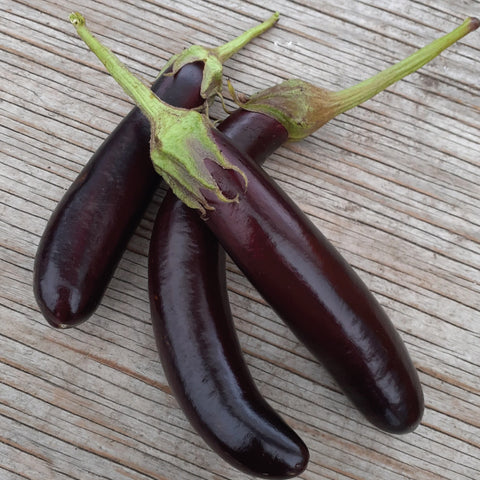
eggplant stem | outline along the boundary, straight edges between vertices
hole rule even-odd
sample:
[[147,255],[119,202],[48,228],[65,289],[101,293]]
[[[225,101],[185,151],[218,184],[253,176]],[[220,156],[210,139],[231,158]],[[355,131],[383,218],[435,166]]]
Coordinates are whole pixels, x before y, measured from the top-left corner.
[[419,69],[436,57],[443,51],[474,30],[479,27],[479,20],[475,18],[467,18],[462,24],[449,33],[437,39],[432,42],[401,61],[382,71],[372,77],[346,89],[334,93],[338,98],[338,110],[335,111],[336,115],[343,113],[363,103],[396,82]]
[[69,17],[70,21],[75,28],[79,36],[104,65],[107,70],[122,88],[129,97],[132,98],[150,122],[160,117],[168,108],[152,91],[130,72],[126,66],[115,56],[111,50],[100,43],[96,37],[90,32],[86,25],[85,19],[79,12],[74,12]]
[[271,28],[279,19],[279,13],[275,12],[269,19],[260,24],[253,27],[234,39],[224,44],[213,49],[221,63],[223,63],[240,50],[254,38],[262,34]]
[[418,50],[407,58],[367,79],[358,84],[340,91],[334,92],[318,87],[300,79],[291,79],[256,93],[246,100],[240,99],[229,82],[228,87],[235,102],[243,109],[263,113],[275,119],[287,129],[290,141],[300,140],[311,134],[333,118],[365,102],[394,83],[419,69],[446,49],[469,33],[480,27],[480,21],[475,18],[467,18],[462,24],[449,33],[435,40],[426,46]]

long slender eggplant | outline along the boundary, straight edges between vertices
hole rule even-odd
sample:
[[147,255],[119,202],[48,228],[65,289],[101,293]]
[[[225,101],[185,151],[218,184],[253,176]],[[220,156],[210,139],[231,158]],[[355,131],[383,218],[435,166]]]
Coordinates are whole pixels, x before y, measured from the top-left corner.
[[[99,305],[113,273],[161,178],[155,171],[150,160],[150,123],[136,106],[109,136],[95,153],[67,191],[48,222],[37,251],[34,270],[34,291],[37,302],[44,316],[52,326],[64,328],[77,325],[89,318]],[[221,87],[221,64],[252,39],[272,26],[279,17],[275,13],[269,20],[251,29],[232,41],[215,49],[207,49],[195,46],[172,58],[152,86],[152,91],[170,105],[187,108],[197,108],[209,103]]]
[[240,269],[313,355],[324,364],[358,409],[376,426],[386,431],[398,433],[410,431],[418,425],[423,413],[423,396],[418,376],[402,340],[383,309],[353,269],[313,224],[261,169],[238,154],[223,136],[216,133],[217,143],[231,162],[238,162],[248,179],[248,189],[243,191],[241,182],[235,175],[222,171],[216,178],[224,192],[241,195],[238,203],[227,204],[206,193],[215,210],[209,212],[206,223]]
[[[136,102],[149,119],[152,126],[151,157],[156,168],[185,204],[196,207],[226,250],[254,285],[313,354],[326,365],[340,385],[366,417],[379,427],[395,433],[410,431],[419,423],[423,410],[423,394],[416,371],[401,339],[381,307],[355,272],[300,210],[254,162],[235,148],[222,133],[211,128],[202,116],[169,107],[157,98],[90,34],[82,21],[74,20],[78,33],[101,60],[115,79]],[[277,89],[273,88],[255,97],[248,107],[254,111],[264,111],[286,128],[290,138],[295,140],[307,135],[334,116],[366,100],[397,80],[417,69],[457,40],[478,27],[480,23],[477,19],[468,19],[460,27],[401,62],[357,86],[335,94],[300,81],[286,82]],[[323,104],[325,108],[313,116],[309,99],[318,110]],[[181,150],[178,156],[173,150],[175,145]]]
[[[170,387],[190,422],[211,448],[232,465],[251,475],[268,478],[289,478],[300,474],[306,467],[309,455],[306,446],[261,396],[245,363],[232,320],[226,287],[225,253],[203,221],[173,195],[170,191],[160,208],[155,222],[158,227],[152,234],[149,256],[149,288],[153,327],[161,359]],[[269,129],[264,148],[255,143],[256,138],[248,137],[249,131],[232,123],[233,134],[246,145],[250,140],[257,154],[257,161],[264,160],[272,148],[286,140],[286,131],[274,120],[270,119],[273,128]]]
[[[52,326],[65,328],[77,325],[87,319],[96,309],[101,300],[116,267],[155,190],[161,179],[153,169],[149,152],[150,125],[144,115],[136,106],[123,120],[95,153],[68,190],[52,215],[42,236],[36,255],[34,273],[34,291],[37,302],[44,316]],[[205,102],[200,95],[203,64],[195,63],[184,66],[175,76],[163,76],[156,81],[152,89],[166,101],[174,106],[199,107]]]

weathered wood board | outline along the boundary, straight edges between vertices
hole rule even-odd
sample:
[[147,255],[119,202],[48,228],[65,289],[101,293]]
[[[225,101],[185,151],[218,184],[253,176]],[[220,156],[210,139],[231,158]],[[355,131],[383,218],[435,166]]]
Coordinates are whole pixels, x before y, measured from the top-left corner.
[[[0,0],[0,226],[1,230],[0,379],[0,479],[177,480],[247,479],[216,456],[191,428],[168,388],[157,354],[150,321],[147,286],[147,251],[154,216],[163,194],[159,191],[134,235],[96,314],[78,328],[58,332],[47,325],[37,307],[32,293],[32,267],[38,243],[52,210],[94,151],[133,106],[76,35],[67,18],[71,10],[83,11],[95,33],[114,49],[134,72],[150,83],[169,56],[190,44],[219,45],[278,10],[282,15],[278,25],[226,63],[225,73],[239,91],[249,94],[294,75],[333,90],[353,85],[457,26],[467,15],[480,16],[480,2],[474,0],[318,1],[89,0]],[[427,66],[360,107],[338,117],[307,140],[280,148],[264,167],[355,267],[390,315],[408,347],[424,386],[427,412],[415,433],[397,437],[377,431],[362,419],[321,366],[317,364],[230,261],[228,265],[228,285],[235,321],[246,359],[262,393],[308,444],[312,457],[303,480],[472,480],[480,478],[480,32],[462,40]],[[226,116],[217,103],[211,112],[217,119]]]

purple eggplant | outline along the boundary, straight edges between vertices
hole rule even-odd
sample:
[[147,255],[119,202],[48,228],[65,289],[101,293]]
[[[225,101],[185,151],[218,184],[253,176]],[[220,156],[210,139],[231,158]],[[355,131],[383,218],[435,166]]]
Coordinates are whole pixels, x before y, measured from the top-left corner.
[[[161,179],[154,170],[150,160],[149,149],[150,128],[148,121],[136,106],[123,120],[95,153],[68,190],[52,215],[43,234],[36,254],[34,272],[34,291],[37,302],[44,316],[52,326],[65,328],[77,325],[87,319],[97,308],[130,238],[138,224]],[[195,107],[201,106],[204,100],[200,97],[203,63],[185,65],[175,76],[163,76],[156,81],[152,89],[166,101],[176,106]]]
[[215,139],[229,161],[242,168],[248,179],[248,188],[244,191],[242,181],[236,174],[215,169],[222,191],[240,196],[238,203],[219,202],[215,196],[207,193],[209,202],[214,206],[205,221],[232,259],[266,300],[316,358],[323,363],[359,410],[377,427],[393,433],[403,433],[413,430],[421,420],[423,409],[422,389],[415,369],[402,340],[384,311],[361,279],[333,246],[301,211],[262,170],[232,147],[225,137],[218,132]]
[[289,478],[299,475],[306,467],[309,455],[304,443],[270,406],[260,394],[245,363],[232,320],[225,281],[225,253],[200,217],[194,214],[169,191],[161,206],[156,221],[157,227],[152,235],[149,257],[149,288],[153,328],[161,361],[171,389],[191,424],[212,449],[233,466],[250,475],[268,478]]

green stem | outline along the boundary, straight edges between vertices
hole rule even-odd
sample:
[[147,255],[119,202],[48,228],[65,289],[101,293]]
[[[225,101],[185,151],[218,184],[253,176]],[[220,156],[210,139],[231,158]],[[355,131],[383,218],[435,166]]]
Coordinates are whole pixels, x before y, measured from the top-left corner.
[[124,90],[127,95],[132,98],[150,122],[160,117],[170,107],[165,104],[146,86],[130,72],[127,68],[107,47],[103,46],[89,30],[86,26],[84,17],[80,13],[76,12],[69,16],[70,22],[72,23],[80,37],[105,66],[107,70],[117,82]]
[[480,27],[480,21],[475,18],[468,18],[456,29],[417,51],[412,55],[363,82],[338,92],[333,92],[313,85],[300,79],[291,79],[252,95],[246,102],[236,101],[244,109],[263,113],[272,117],[284,126],[288,132],[290,141],[300,140],[311,134],[336,116],[361,104],[397,81],[414,72],[433,59],[444,50],[469,33]]
[[214,51],[221,63],[223,63],[240,50],[254,38],[269,30],[278,20],[280,14],[276,11],[268,20],[248,30],[236,38],[223,45],[215,48]]
[[203,76],[200,88],[200,96],[205,99],[205,105],[208,107],[217,95],[221,95],[223,74],[223,63],[242,48],[254,38],[265,32],[275,24],[279,17],[278,11],[266,21],[250,29],[235,39],[223,45],[213,48],[209,48],[198,45],[193,45],[170,59],[160,73],[161,75],[168,71],[174,75],[182,68],[188,64],[199,62],[203,62],[204,66],[203,71]]
[[363,103],[399,80],[416,71],[429,62],[443,51],[472,31],[478,28],[478,20],[474,18],[467,18],[461,25],[449,33],[439,38],[428,45],[422,48],[403,60],[368,79],[358,84],[335,93],[339,101],[339,108],[335,111],[336,115],[343,113]]

